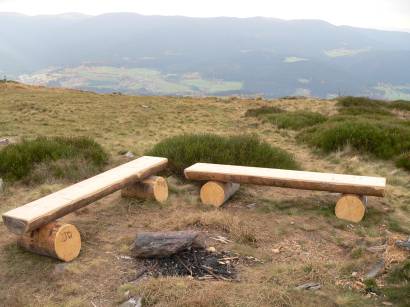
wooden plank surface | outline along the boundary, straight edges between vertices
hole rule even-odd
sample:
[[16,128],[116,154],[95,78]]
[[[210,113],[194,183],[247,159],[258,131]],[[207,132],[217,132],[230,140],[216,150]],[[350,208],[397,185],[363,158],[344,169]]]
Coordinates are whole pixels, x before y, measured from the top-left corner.
[[211,180],[225,182],[231,182],[249,184],[264,185],[288,188],[325,191],[341,193],[384,197],[386,183],[386,179],[381,177],[356,176],[352,175],[312,172],[299,171],[253,167],[225,165],[202,163],[197,163],[188,168],[184,171],[186,178],[192,180]]
[[20,234],[36,229],[67,214],[85,206],[124,187],[132,182],[137,182],[162,170],[166,167],[168,161],[166,158],[145,156],[119,166],[93,177],[68,187],[22,206],[2,214],[4,223],[13,233]]

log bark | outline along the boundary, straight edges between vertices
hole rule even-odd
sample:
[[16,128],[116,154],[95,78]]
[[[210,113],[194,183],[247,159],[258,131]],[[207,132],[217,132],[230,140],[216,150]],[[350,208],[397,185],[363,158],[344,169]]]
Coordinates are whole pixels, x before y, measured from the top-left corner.
[[29,251],[42,255],[44,255],[56,258],[66,262],[71,261],[77,257],[81,249],[81,237],[79,232],[75,226],[70,224],[65,224],[58,222],[53,222],[40,228],[24,234],[19,237],[17,241],[18,245]]
[[241,184],[229,182],[226,182],[210,181],[203,185],[200,192],[200,196],[202,203],[208,205],[212,205],[216,207],[220,207],[232,196],[237,192]]
[[349,195],[343,195],[338,201],[335,208],[335,215],[340,219],[356,223],[360,222],[363,218],[366,210],[367,196],[353,195]]
[[187,249],[194,248],[205,248],[204,238],[201,232],[193,231],[172,231],[170,232],[142,232],[138,234],[130,249],[135,257],[146,258],[156,257],[158,258],[167,257]]
[[122,197],[136,198],[147,199],[152,199],[157,201],[161,203],[165,202],[168,198],[168,188],[167,181],[162,177],[156,176],[152,176],[140,182],[136,182],[129,185],[122,189],[121,193]]

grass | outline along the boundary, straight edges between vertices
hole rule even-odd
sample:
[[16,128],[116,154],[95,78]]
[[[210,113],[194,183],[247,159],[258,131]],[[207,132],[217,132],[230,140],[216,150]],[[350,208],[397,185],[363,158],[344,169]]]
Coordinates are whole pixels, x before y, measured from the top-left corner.
[[403,168],[409,171],[410,171],[410,152],[408,152],[399,156],[399,157],[396,162],[396,166],[399,167]]
[[388,121],[382,121],[374,119],[355,117],[343,117],[341,118],[334,118],[322,124],[303,131],[298,135],[298,139],[305,142],[313,147],[321,149],[325,153],[333,152],[342,150],[348,146],[360,153],[365,154],[369,154],[381,159],[390,160],[394,160],[399,159],[397,163],[401,166],[406,166],[405,156],[398,157],[404,152],[410,151],[410,127],[405,126],[394,120]]
[[[257,133],[265,143],[285,149],[294,155],[304,169],[324,172],[347,173],[352,169],[363,175],[387,176],[389,181],[388,194],[384,200],[369,198],[369,209],[363,222],[353,228],[347,223],[336,219],[333,212],[336,197],[327,193],[245,185],[224,207],[217,210],[202,206],[199,199],[199,185],[177,181],[178,193],[171,191],[168,202],[161,207],[151,202],[136,200],[131,203],[114,193],[85,208],[64,217],[62,221],[76,225],[82,234],[82,248],[79,258],[68,264],[61,264],[56,260],[26,252],[16,246],[14,235],[0,224],[0,306],[115,306],[127,300],[126,296],[142,296],[147,306],[360,306],[374,306],[380,303],[381,297],[366,297],[364,291],[355,289],[355,279],[351,277],[352,270],[360,273],[367,268],[369,258],[375,256],[365,251],[361,258],[352,259],[350,252],[360,242],[385,242],[401,230],[395,225],[387,231],[382,225],[391,225],[391,217],[403,226],[410,225],[409,211],[404,211],[403,206],[408,206],[410,173],[393,169],[391,164],[359,156],[356,162],[345,155],[315,156],[307,146],[300,146],[294,139],[294,133],[276,129],[268,123],[253,125],[256,121],[242,115],[250,108],[258,108],[264,105],[279,107],[284,112],[306,109],[323,114],[334,114],[338,111],[333,100],[304,99],[257,101],[253,99],[234,98],[144,97],[120,95],[103,95],[69,90],[40,88],[8,83],[0,85],[0,136],[9,138],[13,142],[23,139],[34,139],[39,135],[67,137],[87,135],[97,141],[110,155],[108,168],[128,161],[120,152],[132,151],[138,158],[163,140],[176,135],[198,133],[233,135],[238,133],[249,134]],[[138,231],[162,231],[195,229],[207,232],[212,237],[223,236],[234,242],[225,244],[210,239],[207,243],[220,251],[231,251],[263,260],[264,264],[238,264],[240,282],[199,281],[188,278],[147,278],[128,284],[142,268],[140,262],[122,258],[128,255],[128,247]],[[16,181],[0,197],[0,213],[4,212],[62,188],[71,183],[63,182],[26,185]],[[321,291],[296,291],[293,287],[310,281],[322,284]],[[340,268],[354,262],[355,266],[341,276]],[[405,282],[388,283],[389,288],[399,289]],[[384,274],[376,279],[380,285],[386,284]],[[31,172],[40,172],[44,166],[40,163]],[[273,253],[272,248],[280,248],[280,254]],[[332,156],[338,156],[338,163],[331,160]],[[359,235],[358,228],[366,230]],[[67,163],[62,159],[55,162]]]
[[346,96],[338,99],[338,105],[342,114],[357,115],[375,114],[388,115],[392,115],[391,110],[410,111],[410,101],[402,100],[398,100],[390,102],[388,101],[373,99],[365,97],[360,97]]
[[386,284],[381,290],[384,295],[392,302],[397,304],[397,306],[410,306],[410,258],[401,264],[395,266],[388,274],[386,280]]
[[326,121],[326,117],[320,113],[307,111],[299,111],[287,112],[277,107],[263,107],[250,109],[246,112],[245,116],[251,116],[256,117],[273,124],[279,128],[282,129],[300,130],[300,129],[322,123]]
[[298,165],[291,154],[279,148],[271,146],[267,143],[260,140],[255,135],[233,136],[224,137],[213,134],[186,134],[168,138],[158,143],[146,154],[150,155],[168,157],[171,171],[180,176],[183,176],[183,170],[193,164],[198,162],[261,167],[281,168],[288,169],[297,169]]
[[287,112],[275,114],[270,115],[266,116],[266,120],[277,126],[278,128],[283,129],[299,130],[308,127],[325,122],[327,120],[325,116],[319,113],[306,111],[296,111],[292,112]]
[[33,140],[24,140],[20,143],[14,144],[10,144],[0,151],[0,172],[5,179],[11,182],[23,179],[30,177],[39,181],[44,178],[45,174],[50,173],[53,177],[75,179],[78,177],[84,177],[89,172],[93,173],[102,168],[107,162],[108,158],[107,154],[100,145],[91,139],[87,138],[53,137],[54,138],[39,137]]

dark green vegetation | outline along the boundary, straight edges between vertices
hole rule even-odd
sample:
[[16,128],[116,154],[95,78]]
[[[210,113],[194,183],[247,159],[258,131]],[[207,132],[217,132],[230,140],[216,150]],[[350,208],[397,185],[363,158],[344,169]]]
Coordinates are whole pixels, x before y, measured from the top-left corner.
[[246,116],[253,116],[269,122],[281,129],[285,129],[298,130],[318,124],[326,121],[326,117],[319,113],[307,111],[301,111],[285,112],[281,109],[276,107],[263,107],[255,109],[251,109],[246,112]]
[[395,161],[397,166],[410,171],[410,121],[397,117],[395,112],[406,114],[410,109],[410,103],[403,100],[390,102],[362,97],[349,97],[341,97],[337,103],[339,114],[327,118],[319,113],[304,111],[285,111],[277,107],[262,107],[248,110],[245,116],[253,116],[271,123],[280,128],[295,130],[303,130],[297,135],[297,139],[326,153],[342,150],[348,146],[359,153],[368,154],[380,159]]
[[313,147],[318,148],[327,153],[340,150],[348,146],[361,153],[369,154],[381,159],[388,160],[395,160],[398,166],[410,170],[410,164],[408,151],[410,150],[410,127],[409,122],[396,117],[391,111],[394,110],[406,111],[410,104],[403,101],[389,102],[361,97],[345,97],[338,100],[339,113],[350,115],[335,116],[330,118],[325,122],[304,131],[297,137]]
[[396,164],[397,166],[405,169],[410,171],[410,151],[399,156],[398,160],[397,158]]
[[410,260],[406,260],[401,264],[394,267],[388,274],[386,278],[386,282],[383,287],[379,287],[374,279],[369,279],[365,281],[367,291],[372,292],[386,296],[389,301],[394,303],[398,306],[410,306]]
[[23,179],[29,181],[43,181],[50,177],[55,178],[78,179],[86,177],[102,169],[102,166],[108,161],[108,156],[100,145],[91,139],[85,138],[54,137],[54,138],[39,137],[33,140],[23,140],[21,143],[8,145],[4,149],[0,151],[0,172],[5,179],[9,181],[14,181]]
[[160,142],[150,151],[146,154],[167,157],[169,160],[171,170],[178,175],[183,175],[183,170],[193,164],[198,162],[237,165],[291,169],[295,169],[298,167],[292,156],[284,150],[272,146],[260,140],[254,135],[224,137],[212,134],[186,134],[168,138]]
[[407,127],[393,121],[382,121],[374,119],[355,117],[346,117],[342,118],[333,118],[322,124],[303,131],[298,137],[312,146],[320,149],[327,153],[330,152],[340,150],[347,146],[351,146],[353,149],[363,153],[371,154],[378,158],[385,159],[391,159],[410,149],[410,127]]
[[348,97],[343,97],[338,100],[339,112],[343,114],[358,115],[374,114],[387,115],[392,115],[391,110],[410,111],[410,101],[401,100],[391,101],[393,102],[388,101],[372,99],[367,97],[360,97],[346,96]]

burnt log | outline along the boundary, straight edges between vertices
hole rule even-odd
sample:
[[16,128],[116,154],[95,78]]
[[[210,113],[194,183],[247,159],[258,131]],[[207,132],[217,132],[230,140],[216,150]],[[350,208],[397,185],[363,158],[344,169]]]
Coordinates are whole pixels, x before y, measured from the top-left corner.
[[144,232],[138,233],[133,243],[130,248],[133,256],[140,258],[154,258],[152,257],[160,258],[167,257],[191,248],[205,248],[204,237],[201,232],[195,231],[171,231],[169,232]]

